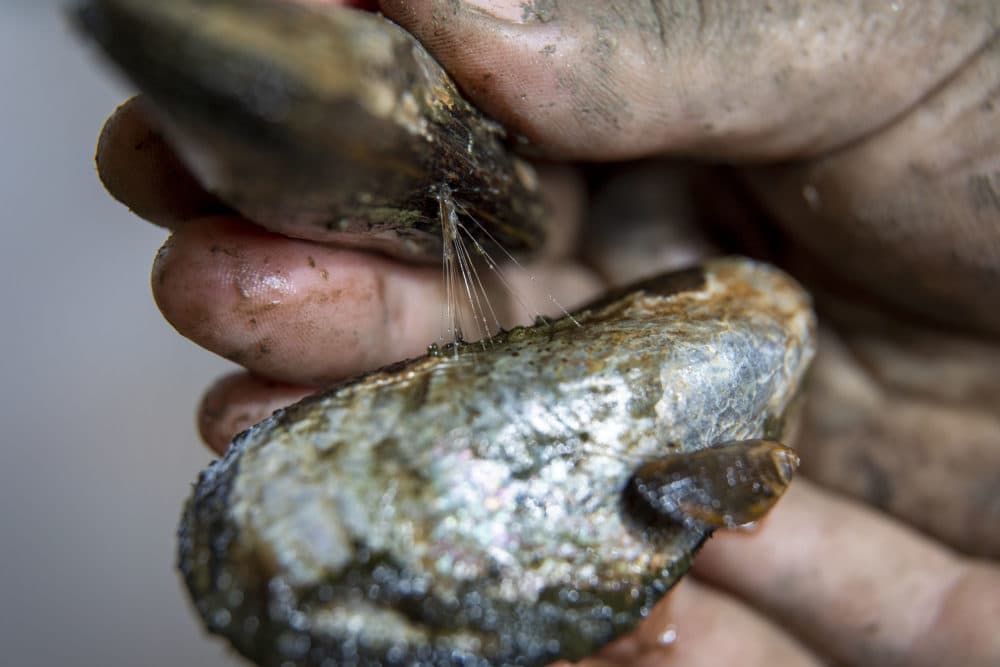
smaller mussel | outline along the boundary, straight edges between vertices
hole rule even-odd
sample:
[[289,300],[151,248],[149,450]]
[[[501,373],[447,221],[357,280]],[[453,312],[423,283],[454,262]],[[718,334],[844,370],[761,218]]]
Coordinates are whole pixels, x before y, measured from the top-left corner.
[[515,252],[536,250],[543,242],[546,218],[533,169],[506,148],[504,130],[465,100],[444,70],[411,35],[381,16],[334,5],[273,0],[79,0],[75,23],[146,97],[167,140],[203,188],[248,219],[277,232],[297,238],[370,248],[415,260],[440,260],[441,236],[438,201],[444,192],[469,216],[479,221],[471,232]]
[[357,378],[285,409],[237,437],[224,459],[202,473],[181,525],[180,564],[193,598],[209,629],[227,637],[240,652],[263,666],[402,665],[541,665],[558,658],[579,659],[632,628],[688,568],[694,553],[714,528],[754,521],[782,494],[797,463],[794,453],[777,443],[814,351],[814,321],[808,297],[791,279],[774,269],[742,259],[726,259],[636,285],[559,321],[505,332],[487,345],[461,344]]

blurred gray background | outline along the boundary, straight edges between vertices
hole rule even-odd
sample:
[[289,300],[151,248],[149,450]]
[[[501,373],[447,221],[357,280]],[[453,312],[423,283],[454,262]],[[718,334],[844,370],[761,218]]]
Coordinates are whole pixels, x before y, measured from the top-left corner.
[[148,277],[153,255],[166,233],[139,220],[105,194],[96,177],[92,156],[102,119],[129,93],[70,32],[56,2],[0,0],[0,313],[0,621],[2,664],[23,667],[66,665],[205,667],[244,664],[202,633],[180,587],[174,564],[176,522],[191,483],[210,457],[197,438],[193,415],[203,387],[229,366],[176,334],[160,317],[149,292]]

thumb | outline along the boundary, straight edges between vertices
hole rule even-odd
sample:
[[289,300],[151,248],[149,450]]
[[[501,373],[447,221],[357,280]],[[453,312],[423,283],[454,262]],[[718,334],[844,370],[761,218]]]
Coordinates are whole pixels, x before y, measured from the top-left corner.
[[696,154],[742,160],[778,159],[821,153],[854,140],[886,123],[913,105],[968,60],[993,32],[998,11],[994,0],[835,3],[780,0],[767,3],[733,3],[726,0],[653,0],[641,3],[610,3],[603,0],[382,0],[383,13],[407,28],[437,57],[475,103],[554,158],[619,159],[666,152]]

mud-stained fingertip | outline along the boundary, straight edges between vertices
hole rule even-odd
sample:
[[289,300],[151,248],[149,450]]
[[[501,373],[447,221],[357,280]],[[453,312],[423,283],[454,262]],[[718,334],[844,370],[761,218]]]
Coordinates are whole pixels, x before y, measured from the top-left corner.
[[109,193],[141,218],[158,225],[173,229],[194,218],[228,213],[229,209],[202,188],[155,126],[143,97],[136,96],[121,104],[107,119],[101,130],[96,149],[95,160],[100,180]]
[[314,392],[312,388],[270,380],[244,372],[237,372],[219,378],[206,392],[199,406],[197,424],[200,436],[208,447],[220,455],[224,454],[233,438],[242,431],[270,416],[276,410],[287,406]]
[[441,334],[441,280],[438,268],[409,265],[378,256],[301,241],[277,235],[236,218],[210,218],[192,221],[177,230],[156,258],[151,278],[154,297],[163,315],[182,335],[261,376],[292,384],[322,386],[409,356],[418,356]]

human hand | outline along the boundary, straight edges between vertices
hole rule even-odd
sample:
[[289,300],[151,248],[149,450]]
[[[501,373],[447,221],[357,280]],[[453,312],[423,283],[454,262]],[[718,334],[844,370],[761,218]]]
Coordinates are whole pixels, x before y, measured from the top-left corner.
[[[457,3],[387,2],[382,9],[422,39],[476,101],[547,155],[601,160],[671,153],[781,165],[742,168],[741,175],[795,245],[784,263],[824,291],[851,285],[851,311],[824,293],[820,302],[831,322],[816,371],[821,401],[813,401],[803,440],[805,470],[829,484],[855,492],[971,552],[1000,554],[995,464],[1000,456],[996,374],[982,369],[1000,366],[995,341],[980,336],[999,331],[1000,257],[996,197],[997,118],[992,109],[1000,65],[994,9],[990,2],[859,5],[854,14],[831,4],[770,3],[771,11],[701,3],[674,3],[675,14],[660,12],[668,3],[652,3],[617,14],[608,3],[481,3],[492,15]],[[749,664],[809,664],[828,657],[849,664],[994,664],[999,577],[994,566],[967,561],[893,523],[805,483],[798,483],[758,534],[713,538],[695,567],[702,582],[685,583],[632,640],[609,649],[608,659],[653,664],[718,664],[727,650]],[[233,433],[320,384],[418,352],[440,334],[442,289],[439,271],[279,237],[233,219],[188,220],[211,205],[190,183],[170,176],[173,192],[118,189],[115,193],[134,208],[177,228],[154,268],[154,292],[166,316],[182,333],[255,373],[225,380],[210,391],[202,408],[202,433],[218,449]],[[637,267],[635,246],[578,257],[582,198],[578,183],[564,171],[548,175],[562,233],[536,265],[511,274],[529,301],[540,284],[565,304],[581,300]],[[177,169],[155,141],[134,152],[128,137],[149,132],[127,107],[105,133],[104,176],[118,163],[133,177]],[[679,640],[671,651],[657,646],[665,628],[664,609],[673,609]],[[948,372],[945,388],[912,371],[929,357],[936,378]],[[874,296],[891,305],[859,316],[857,306]],[[672,260],[659,251],[643,258],[651,266]],[[705,251],[704,241],[685,239],[693,254]],[[912,312],[937,321],[932,327],[911,318]]]

